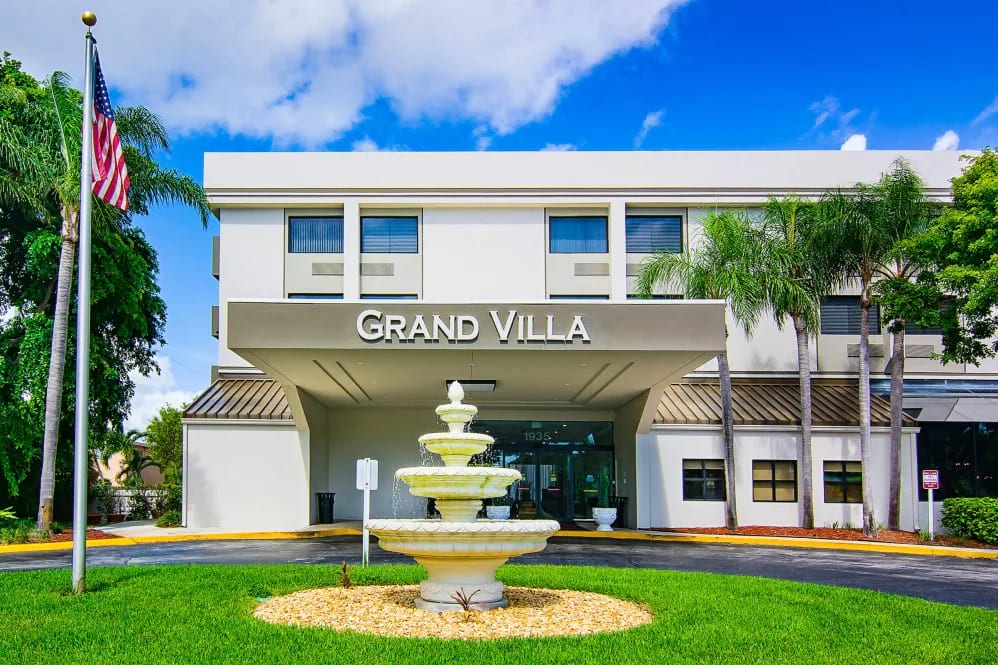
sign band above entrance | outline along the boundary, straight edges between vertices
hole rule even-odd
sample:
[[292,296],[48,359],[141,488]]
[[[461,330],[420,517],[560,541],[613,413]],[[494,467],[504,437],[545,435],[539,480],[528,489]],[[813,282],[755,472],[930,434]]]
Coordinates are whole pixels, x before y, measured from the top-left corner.
[[[481,327],[478,317],[466,314],[432,315],[417,314],[410,316],[399,314],[386,314],[376,309],[365,309],[357,316],[356,325],[357,335],[363,340],[369,342],[390,342],[395,341],[408,343],[473,342],[478,339]],[[516,310],[489,310],[489,322],[493,326],[501,344],[516,343],[591,343],[592,339],[581,314],[560,319],[555,315],[518,314]]]

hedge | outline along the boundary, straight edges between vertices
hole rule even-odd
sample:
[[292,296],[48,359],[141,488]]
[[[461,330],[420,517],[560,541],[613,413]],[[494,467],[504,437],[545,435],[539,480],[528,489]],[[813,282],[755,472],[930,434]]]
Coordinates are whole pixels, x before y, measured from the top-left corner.
[[975,539],[989,544],[998,545],[998,498],[948,498],[943,501],[942,518],[942,525],[958,537]]

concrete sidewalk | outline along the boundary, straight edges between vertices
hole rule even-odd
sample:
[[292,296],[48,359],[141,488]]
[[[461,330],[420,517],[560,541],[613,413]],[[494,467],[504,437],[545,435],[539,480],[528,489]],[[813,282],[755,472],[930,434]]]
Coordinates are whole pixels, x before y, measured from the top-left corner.
[[[584,522],[576,524],[579,528],[555,532],[554,538],[577,538],[597,540],[622,540],[656,542],[677,542],[834,550],[914,555],[988,559],[998,559],[998,549],[959,548],[934,545],[916,545],[876,542],[804,538],[731,535],[670,533],[628,529],[616,529],[611,532],[597,532],[594,524]],[[303,539],[336,536],[362,536],[361,521],[347,521],[328,524],[318,524],[291,531],[256,531],[234,532],[222,529],[202,528],[158,528],[153,521],[143,521],[104,525],[100,530],[119,537],[106,539],[88,539],[87,547],[123,547],[140,544],[222,540],[260,540]],[[72,542],[47,542],[0,546],[0,554],[54,551],[72,549]]]

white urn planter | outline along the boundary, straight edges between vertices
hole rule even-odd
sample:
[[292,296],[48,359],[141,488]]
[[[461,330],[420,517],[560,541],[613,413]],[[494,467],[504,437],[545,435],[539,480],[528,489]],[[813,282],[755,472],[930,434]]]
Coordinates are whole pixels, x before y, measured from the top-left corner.
[[594,520],[598,526],[596,530],[604,532],[613,531],[611,526],[617,517],[617,508],[613,507],[609,508],[603,508],[595,507],[593,510],[593,516]]
[[510,519],[510,511],[511,507],[507,505],[491,505],[486,507],[486,513],[489,520],[506,520]]

